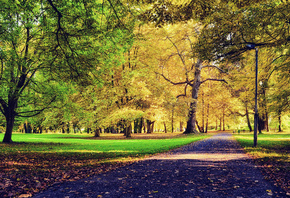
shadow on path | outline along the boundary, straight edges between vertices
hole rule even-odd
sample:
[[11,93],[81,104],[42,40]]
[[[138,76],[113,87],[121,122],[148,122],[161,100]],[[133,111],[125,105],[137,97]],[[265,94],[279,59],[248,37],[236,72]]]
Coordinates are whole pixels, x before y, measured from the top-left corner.
[[231,134],[220,134],[210,138],[184,146],[167,153],[157,155],[122,168],[117,169],[110,172],[74,182],[68,182],[50,187],[48,190],[33,196],[36,198],[45,198],[55,197],[59,198],[88,197],[106,197],[111,198],[120,197],[124,197],[140,198],[144,197],[181,198],[185,197],[216,198],[224,197],[243,198],[249,197],[253,198],[276,197],[286,197],[285,192],[264,179],[258,168],[254,165],[252,161],[243,151],[236,141],[232,139]]

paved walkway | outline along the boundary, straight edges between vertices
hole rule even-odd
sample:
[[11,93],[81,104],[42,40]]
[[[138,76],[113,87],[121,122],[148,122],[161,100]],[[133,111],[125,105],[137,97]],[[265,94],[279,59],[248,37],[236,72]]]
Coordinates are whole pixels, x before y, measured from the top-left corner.
[[107,198],[124,197],[140,198],[144,197],[181,198],[186,197],[199,198],[247,198],[286,197],[285,192],[263,179],[262,174],[249,157],[245,154],[236,141],[232,138],[230,134],[219,134],[208,139],[194,143],[188,145],[167,153],[154,156],[145,160],[115,170],[110,172],[74,182],[68,182],[50,187],[48,190],[34,196],[36,198],[57,198],[90,197],[96,198],[99,197]]

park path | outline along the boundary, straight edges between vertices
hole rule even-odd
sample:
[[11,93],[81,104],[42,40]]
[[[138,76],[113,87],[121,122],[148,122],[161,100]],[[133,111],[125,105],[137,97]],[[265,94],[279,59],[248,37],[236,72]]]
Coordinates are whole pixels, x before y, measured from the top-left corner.
[[68,182],[52,186],[47,190],[34,196],[36,198],[62,198],[85,197],[101,198],[129,197],[136,198],[149,197],[172,198],[220,198],[224,197],[229,198],[246,198],[287,197],[283,191],[264,179],[258,167],[256,167],[250,157],[247,156],[230,134],[219,134],[210,138],[194,143],[190,144],[166,153],[157,155],[121,168],[103,174],[73,182]]

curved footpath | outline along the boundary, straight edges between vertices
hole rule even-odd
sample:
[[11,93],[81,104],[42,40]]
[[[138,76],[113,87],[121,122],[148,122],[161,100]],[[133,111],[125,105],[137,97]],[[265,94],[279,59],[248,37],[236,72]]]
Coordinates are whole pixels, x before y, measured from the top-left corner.
[[96,198],[100,197],[107,198],[124,197],[140,198],[144,197],[181,198],[186,197],[199,198],[219,198],[223,197],[228,198],[245,198],[286,197],[285,192],[264,179],[260,171],[254,164],[251,159],[247,156],[239,145],[231,136],[231,134],[219,134],[207,139],[187,145],[167,153],[157,155],[152,157],[112,171],[92,177],[73,182],[68,182],[52,186],[47,190],[34,196],[36,198],[62,198],[85,197],[91,197]]

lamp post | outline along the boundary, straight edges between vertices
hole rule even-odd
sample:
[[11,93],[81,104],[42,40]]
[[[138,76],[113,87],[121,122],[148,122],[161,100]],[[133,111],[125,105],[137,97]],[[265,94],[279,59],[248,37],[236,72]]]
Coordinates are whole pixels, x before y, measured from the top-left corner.
[[254,122],[254,145],[252,146],[256,147],[257,145],[257,136],[258,120],[258,115],[257,98],[258,82],[258,49],[255,44],[250,44],[245,46],[249,49],[255,49],[256,66],[255,71],[255,105]]

